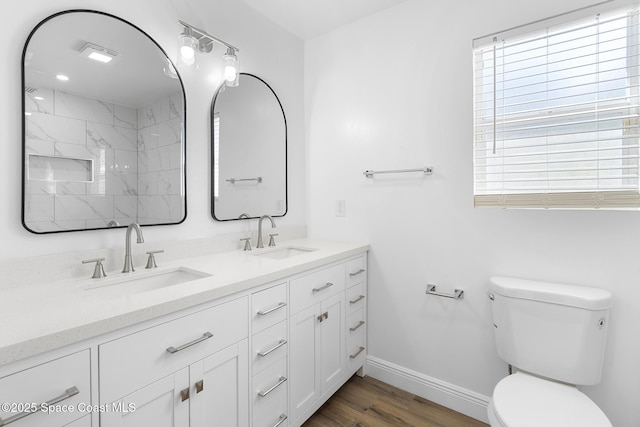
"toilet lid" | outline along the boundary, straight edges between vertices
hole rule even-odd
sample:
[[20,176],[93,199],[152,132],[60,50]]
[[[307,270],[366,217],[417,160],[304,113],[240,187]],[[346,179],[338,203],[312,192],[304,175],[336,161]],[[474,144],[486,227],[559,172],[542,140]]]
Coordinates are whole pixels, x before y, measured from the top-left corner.
[[612,427],[611,423],[599,407],[584,394],[575,387],[546,380],[525,373],[519,372],[503,379],[495,386],[490,409],[504,427]]

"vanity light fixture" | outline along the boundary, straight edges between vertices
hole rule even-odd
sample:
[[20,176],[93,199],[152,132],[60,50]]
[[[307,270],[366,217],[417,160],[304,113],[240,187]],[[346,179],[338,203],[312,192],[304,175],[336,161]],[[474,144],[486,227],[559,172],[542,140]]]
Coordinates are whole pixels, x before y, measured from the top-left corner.
[[178,63],[182,65],[197,67],[197,61],[196,53],[198,44],[198,40],[192,35],[192,30],[188,27],[179,35],[179,48]]
[[238,78],[239,78],[237,54],[240,50],[234,46],[199,29],[194,27],[180,19],[179,23],[184,26],[184,31],[180,34],[179,43],[178,63],[183,65],[197,68],[197,56],[200,54],[207,54],[213,51],[214,42],[226,47],[226,52],[223,58],[223,80],[227,86],[238,86]]
[[224,60],[223,73],[225,84],[230,87],[234,87],[238,86],[239,82],[238,62],[235,50],[231,48],[227,48],[227,52],[224,56]]

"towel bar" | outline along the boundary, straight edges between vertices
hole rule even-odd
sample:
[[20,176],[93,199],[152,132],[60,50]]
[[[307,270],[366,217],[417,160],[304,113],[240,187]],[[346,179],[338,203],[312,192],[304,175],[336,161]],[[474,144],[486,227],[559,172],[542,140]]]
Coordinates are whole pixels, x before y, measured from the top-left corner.
[[449,294],[438,292],[436,290],[436,285],[430,284],[428,284],[426,294],[432,295],[459,300],[464,298],[464,290],[459,289],[455,289],[453,294]]

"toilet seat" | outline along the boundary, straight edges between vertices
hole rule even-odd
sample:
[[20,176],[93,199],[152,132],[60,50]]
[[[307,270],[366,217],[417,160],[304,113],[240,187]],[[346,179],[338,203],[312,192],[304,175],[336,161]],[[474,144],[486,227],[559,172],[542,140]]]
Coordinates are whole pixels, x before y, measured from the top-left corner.
[[542,379],[522,372],[518,372],[503,379],[496,386],[488,410],[488,414],[492,427],[612,427],[611,423],[599,407],[584,394],[573,386]]

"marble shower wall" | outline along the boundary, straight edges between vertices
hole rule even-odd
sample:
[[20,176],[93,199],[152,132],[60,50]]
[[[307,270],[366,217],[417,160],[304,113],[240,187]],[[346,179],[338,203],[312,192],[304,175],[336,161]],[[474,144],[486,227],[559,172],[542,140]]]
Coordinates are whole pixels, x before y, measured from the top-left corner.
[[184,162],[182,146],[183,116],[182,95],[178,94],[137,109],[138,147],[138,223],[143,224],[177,222],[184,218],[184,174],[182,173]]
[[[59,91],[38,89],[25,94],[26,123],[25,128],[26,156],[36,154],[41,156],[29,166],[25,190],[25,223],[32,230],[37,232],[106,227],[110,221],[116,221],[122,226],[136,221],[142,223],[177,222],[183,218],[183,185],[179,167],[183,163],[181,147],[181,97],[164,99],[142,108],[136,109],[87,98]],[[87,179],[61,179],[56,176],[54,162],[48,162],[46,156],[71,159],[87,159],[93,160],[93,171],[87,170]],[[77,164],[91,164],[85,160]]]

